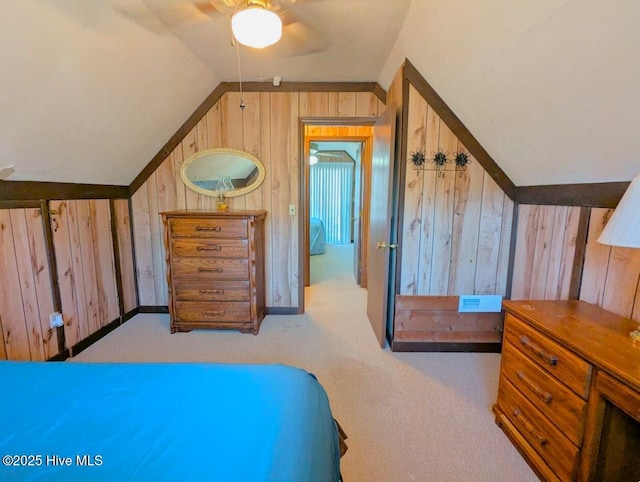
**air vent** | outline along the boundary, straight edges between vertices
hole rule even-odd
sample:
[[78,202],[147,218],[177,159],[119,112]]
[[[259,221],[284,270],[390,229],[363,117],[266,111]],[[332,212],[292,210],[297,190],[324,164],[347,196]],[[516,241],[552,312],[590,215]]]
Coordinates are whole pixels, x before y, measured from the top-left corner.
[[465,312],[501,312],[502,295],[461,295],[459,298],[459,306],[458,311],[462,313]]

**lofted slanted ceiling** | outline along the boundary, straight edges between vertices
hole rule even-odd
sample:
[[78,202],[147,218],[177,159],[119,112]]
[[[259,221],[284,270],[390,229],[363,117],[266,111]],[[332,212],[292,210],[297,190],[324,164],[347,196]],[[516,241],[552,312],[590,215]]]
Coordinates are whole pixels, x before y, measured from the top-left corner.
[[[260,52],[244,47],[239,48],[242,81],[268,81],[277,75],[287,82],[378,81],[385,89],[406,57],[410,60],[517,186],[596,182],[627,181],[640,171],[640,138],[636,116],[640,109],[640,64],[635,59],[639,37],[640,3],[636,0],[525,0],[514,2],[503,0],[272,0],[286,11],[289,35],[278,45]],[[128,185],[220,81],[238,81],[237,51],[230,43],[229,15],[216,13],[188,0],[25,0],[18,2],[2,1],[0,91],[0,167],[16,165],[10,180],[26,180]]]

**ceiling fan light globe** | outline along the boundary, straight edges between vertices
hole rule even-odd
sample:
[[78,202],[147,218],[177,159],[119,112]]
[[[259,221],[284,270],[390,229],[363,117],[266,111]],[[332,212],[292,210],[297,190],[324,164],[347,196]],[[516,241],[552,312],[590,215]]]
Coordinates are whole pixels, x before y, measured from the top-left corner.
[[263,48],[275,44],[281,38],[282,32],[282,22],[279,16],[275,13],[260,6],[250,6],[241,10],[234,14],[231,20],[233,34],[237,41],[244,45],[255,48]]

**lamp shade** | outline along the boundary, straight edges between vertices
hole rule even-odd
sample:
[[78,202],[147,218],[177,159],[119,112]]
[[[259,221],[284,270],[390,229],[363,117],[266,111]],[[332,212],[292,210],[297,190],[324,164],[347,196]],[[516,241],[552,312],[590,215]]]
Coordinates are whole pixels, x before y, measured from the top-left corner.
[[616,246],[640,248],[640,175],[637,175],[632,181],[619,203],[605,228],[598,239],[600,243]]
[[282,32],[282,22],[279,16],[275,13],[259,5],[251,5],[234,14],[231,20],[233,34],[238,42],[244,45],[255,48],[263,48],[274,44],[281,38]]

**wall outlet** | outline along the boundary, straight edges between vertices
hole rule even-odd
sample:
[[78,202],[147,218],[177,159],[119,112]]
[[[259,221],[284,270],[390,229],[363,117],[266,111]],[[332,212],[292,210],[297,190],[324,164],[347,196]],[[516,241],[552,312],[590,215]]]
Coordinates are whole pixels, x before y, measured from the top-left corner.
[[63,327],[63,319],[62,314],[58,312],[55,312],[50,314],[50,327],[52,328]]

